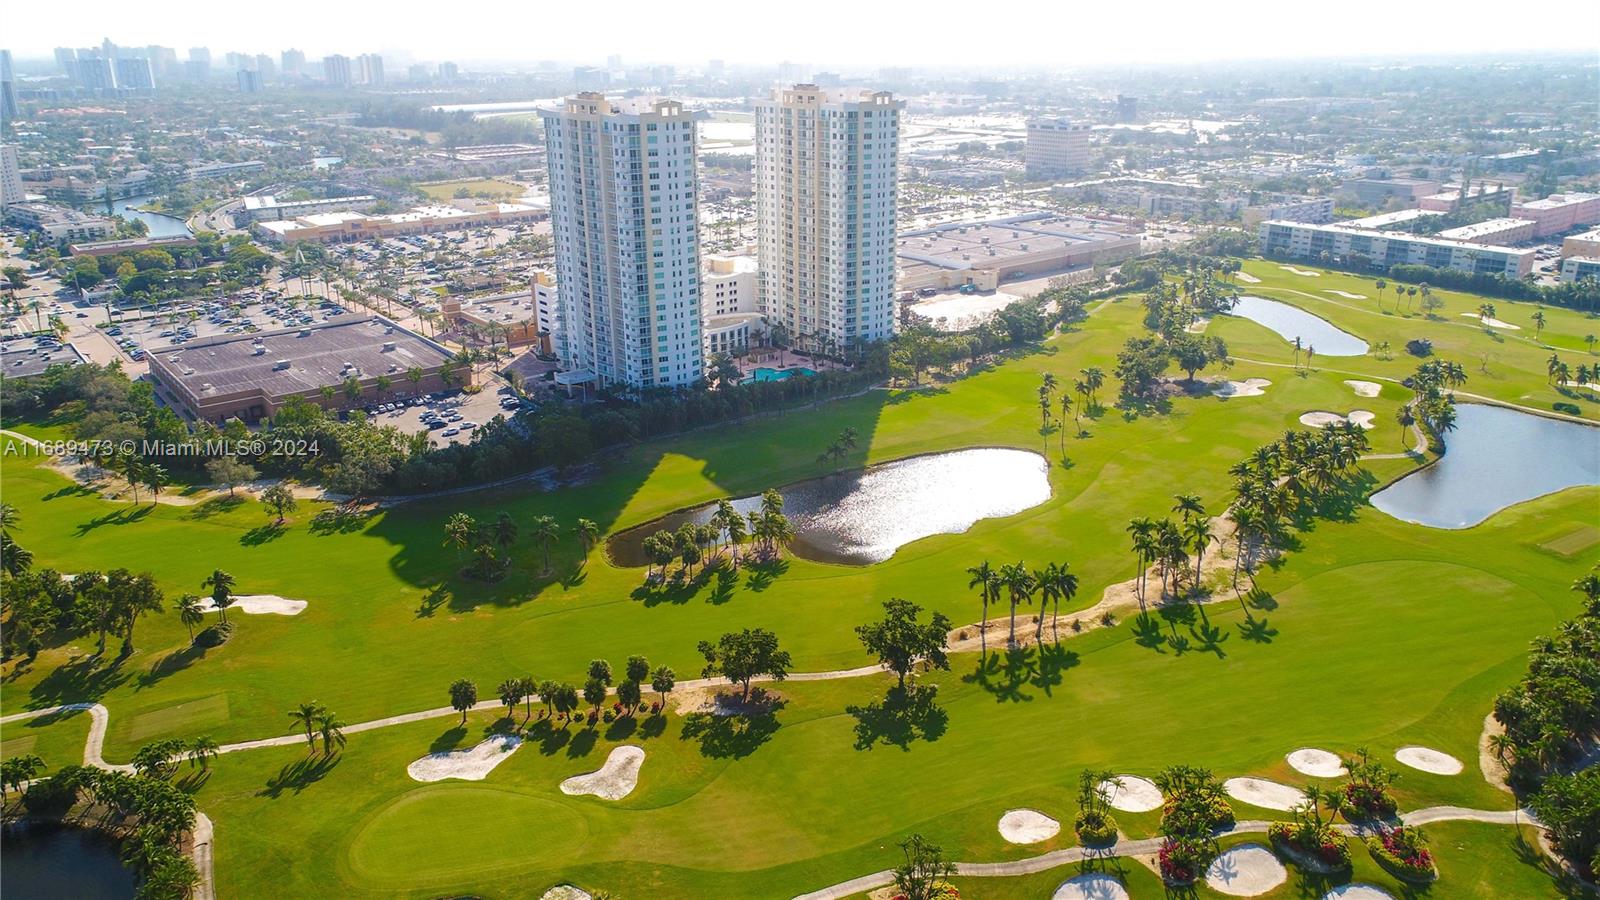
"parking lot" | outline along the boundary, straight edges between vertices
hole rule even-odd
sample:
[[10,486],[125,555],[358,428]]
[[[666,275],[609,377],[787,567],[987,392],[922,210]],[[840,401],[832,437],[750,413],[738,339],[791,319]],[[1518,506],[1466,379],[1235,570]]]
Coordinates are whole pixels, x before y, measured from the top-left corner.
[[299,298],[280,298],[275,290],[245,292],[225,299],[176,305],[142,313],[135,317],[118,316],[118,321],[102,331],[131,359],[140,360],[146,352],[156,352],[208,337],[300,327],[329,322],[349,313],[332,301],[306,301]]
[[434,446],[470,442],[473,433],[498,415],[511,416],[520,407],[510,395],[510,388],[497,379],[488,379],[483,390],[477,393],[457,392],[377,405],[368,412],[375,424],[393,426],[407,433],[427,432]]

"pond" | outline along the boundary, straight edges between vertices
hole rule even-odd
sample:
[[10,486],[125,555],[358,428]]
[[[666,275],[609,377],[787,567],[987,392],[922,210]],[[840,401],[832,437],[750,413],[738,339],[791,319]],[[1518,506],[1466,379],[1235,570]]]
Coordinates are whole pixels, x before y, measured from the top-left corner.
[[1338,328],[1327,321],[1287,303],[1247,295],[1239,297],[1230,314],[1251,320],[1275,332],[1291,343],[1299,336],[1303,346],[1313,347],[1317,356],[1363,356],[1370,350],[1367,342]]
[[1458,404],[1457,429],[1446,436],[1447,452],[1435,464],[1405,477],[1371,497],[1372,505],[1398,519],[1437,528],[1458,529],[1474,526],[1508,506],[1574,486],[1600,484],[1600,428],[1483,404]]
[[[887,560],[904,544],[936,534],[962,533],[981,519],[1012,515],[1044,502],[1050,495],[1047,460],[1037,453],[1012,449],[984,448],[925,455],[799,482],[779,489],[796,536],[789,549],[803,559],[851,565],[866,565]],[[648,535],[689,522],[707,523],[716,507],[712,504],[674,513],[613,536],[607,544],[612,561],[621,566],[644,566],[649,562],[641,544]],[[759,495],[734,499],[733,504],[745,515],[760,507]]]
[[135,875],[120,863],[118,842],[98,832],[49,824],[7,825],[3,833],[3,864],[0,868],[0,896],[41,900],[125,900],[135,895]]
[[192,234],[183,220],[174,217],[136,209],[154,201],[154,196],[139,196],[113,201],[114,214],[125,219],[142,221],[147,225],[149,237],[186,237]]

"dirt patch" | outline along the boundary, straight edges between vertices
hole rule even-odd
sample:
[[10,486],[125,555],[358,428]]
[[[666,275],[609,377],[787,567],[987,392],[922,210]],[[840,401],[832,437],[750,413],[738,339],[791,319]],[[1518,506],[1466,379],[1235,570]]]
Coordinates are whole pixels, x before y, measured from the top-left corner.
[[570,795],[593,795],[606,800],[620,800],[630,794],[636,787],[640,770],[646,754],[642,748],[631,745],[623,745],[613,749],[600,769],[594,772],[574,776],[561,782],[560,788],[563,793]]

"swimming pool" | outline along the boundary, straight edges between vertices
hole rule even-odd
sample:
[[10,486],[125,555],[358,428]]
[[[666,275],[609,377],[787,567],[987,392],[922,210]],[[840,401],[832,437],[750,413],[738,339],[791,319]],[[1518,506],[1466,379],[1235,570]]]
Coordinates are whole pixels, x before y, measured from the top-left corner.
[[803,367],[798,367],[782,370],[765,367],[761,367],[754,370],[751,376],[744,379],[745,383],[780,381],[785,380],[795,375],[808,376],[816,374],[814,370]]

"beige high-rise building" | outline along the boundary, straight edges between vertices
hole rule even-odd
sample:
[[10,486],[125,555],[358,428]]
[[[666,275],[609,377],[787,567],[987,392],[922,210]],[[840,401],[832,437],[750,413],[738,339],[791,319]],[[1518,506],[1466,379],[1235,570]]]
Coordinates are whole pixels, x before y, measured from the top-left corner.
[[1028,176],[1036,177],[1086,172],[1089,165],[1089,143],[1090,126],[1058,118],[1042,118],[1028,121],[1025,151],[1025,165]]
[[0,209],[23,201],[25,196],[20,177],[20,172],[16,147],[8,144],[0,144]]
[[783,328],[792,347],[844,354],[894,335],[899,121],[904,104],[889,92],[796,85],[775,90],[771,99],[756,103],[756,189],[759,242],[759,288],[761,308],[771,326]]

